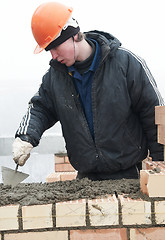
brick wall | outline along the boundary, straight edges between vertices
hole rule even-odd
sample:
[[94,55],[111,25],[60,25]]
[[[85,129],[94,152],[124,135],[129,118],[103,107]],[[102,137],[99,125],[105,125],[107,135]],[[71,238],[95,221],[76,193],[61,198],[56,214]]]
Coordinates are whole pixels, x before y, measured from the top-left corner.
[[145,201],[141,199],[132,199],[121,196],[117,197],[114,195],[101,198],[90,200],[83,199],[79,200],[65,202],[61,202],[54,204],[39,205],[31,206],[25,206],[13,205],[0,207],[0,232],[1,240],[29,240],[33,239],[44,240],[50,240],[54,239],[65,240],[95,240],[109,239],[116,240],[157,240],[155,239],[164,240],[165,238],[165,199],[161,200],[156,200],[151,197],[151,201]]
[[[110,240],[165,240],[165,192],[164,188],[165,178],[165,167],[164,162],[153,162],[148,157],[143,163],[143,169],[140,174],[140,183],[141,191],[149,196],[149,200],[136,199],[132,199],[122,195],[111,195],[94,199],[83,199],[72,201],[41,205],[29,206],[25,206],[13,205],[0,207],[0,240],[29,240],[33,239],[38,240]],[[66,155],[55,155],[55,173],[50,174],[47,178],[47,182],[69,180],[76,178],[77,172],[71,166]],[[156,123],[159,129],[158,133],[159,141],[165,145],[161,132],[165,125],[165,110],[158,107],[156,110]]]
[[69,161],[68,157],[66,153],[60,153],[58,154],[54,154],[55,166],[54,170],[56,171],[54,172],[49,174],[46,179],[46,182],[51,182],[60,181],[71,180],[76,179],[77,173],[77,172],[72,166]]

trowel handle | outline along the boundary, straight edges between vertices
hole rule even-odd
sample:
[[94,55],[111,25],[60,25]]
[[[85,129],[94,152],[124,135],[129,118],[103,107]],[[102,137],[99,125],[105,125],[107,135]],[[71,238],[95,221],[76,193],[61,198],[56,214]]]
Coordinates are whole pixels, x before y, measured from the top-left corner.
[[19,164],[17,164],[15,170],[15,172],[17,172]]

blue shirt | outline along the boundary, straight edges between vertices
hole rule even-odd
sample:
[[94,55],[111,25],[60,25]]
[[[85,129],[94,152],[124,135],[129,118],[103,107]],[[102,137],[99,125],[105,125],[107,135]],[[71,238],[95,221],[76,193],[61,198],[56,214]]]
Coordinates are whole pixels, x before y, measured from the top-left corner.
[[80,96],[81,103],[86,117],[91,134],[94,140],[93,116],[92,113],[92,102],[91,98],[92,82],[94,73],[96,70],[99,64],[101,56],[101,50],[99,45],[96,40],[90,39],[95,45],[96,47],[95,51],[95,55],[93,59],[93,61],[89,69],[81,75],[73,65],[69,67],[68,66],[68,71],[72,74],[75,87]]

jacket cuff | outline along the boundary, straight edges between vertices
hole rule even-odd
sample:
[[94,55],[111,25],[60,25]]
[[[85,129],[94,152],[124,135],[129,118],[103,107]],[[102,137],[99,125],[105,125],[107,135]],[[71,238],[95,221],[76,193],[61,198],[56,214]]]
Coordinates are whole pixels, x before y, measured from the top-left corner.
[[15,135],[15,138],[18,137],[23,141],[25,141],[30,143],[34,146],[32,147],[36,147],[38,145],[36,141],[34,140],[36,139],[31,139],[33,138],[28,135]]

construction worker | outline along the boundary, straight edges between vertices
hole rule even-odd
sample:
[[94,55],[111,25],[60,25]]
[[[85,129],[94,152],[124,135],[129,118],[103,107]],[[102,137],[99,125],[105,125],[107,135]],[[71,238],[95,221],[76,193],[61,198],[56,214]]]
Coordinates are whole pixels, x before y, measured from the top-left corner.
[[78,178],[82,178],[87,177],[92,180],[99,180],[129,178],[138,178],[142,164],[142,160],[149,154],[153,161],[159,161],[163,160],[163,146],[157,143],[157,129],[154,122],[155,116],[155,106],[164,104],[154,79],[144,60],[143,60],[130,51],[122,47],[120,41],[109,33],[98,31],[92,31],[81,34],[79,24],[74,18],[72,14],[73,9],[59,3],[53,2],[40,5],[33,14],[31,24],[33,34],[35,39],[38,44],[34,52],[38,53],[45,49],[51,53],[52,58],[49,69],[43,77],[41,85],[36,95],[31,98],[28,110],[21,123],[15,135],[16,138],[13,144],[13,160],[22,167],[30,155],[32,148],[38,145],[43,133],[59,121],[61,124],[63,136],[65,140],[67,153],[71,164],[78,172]]

